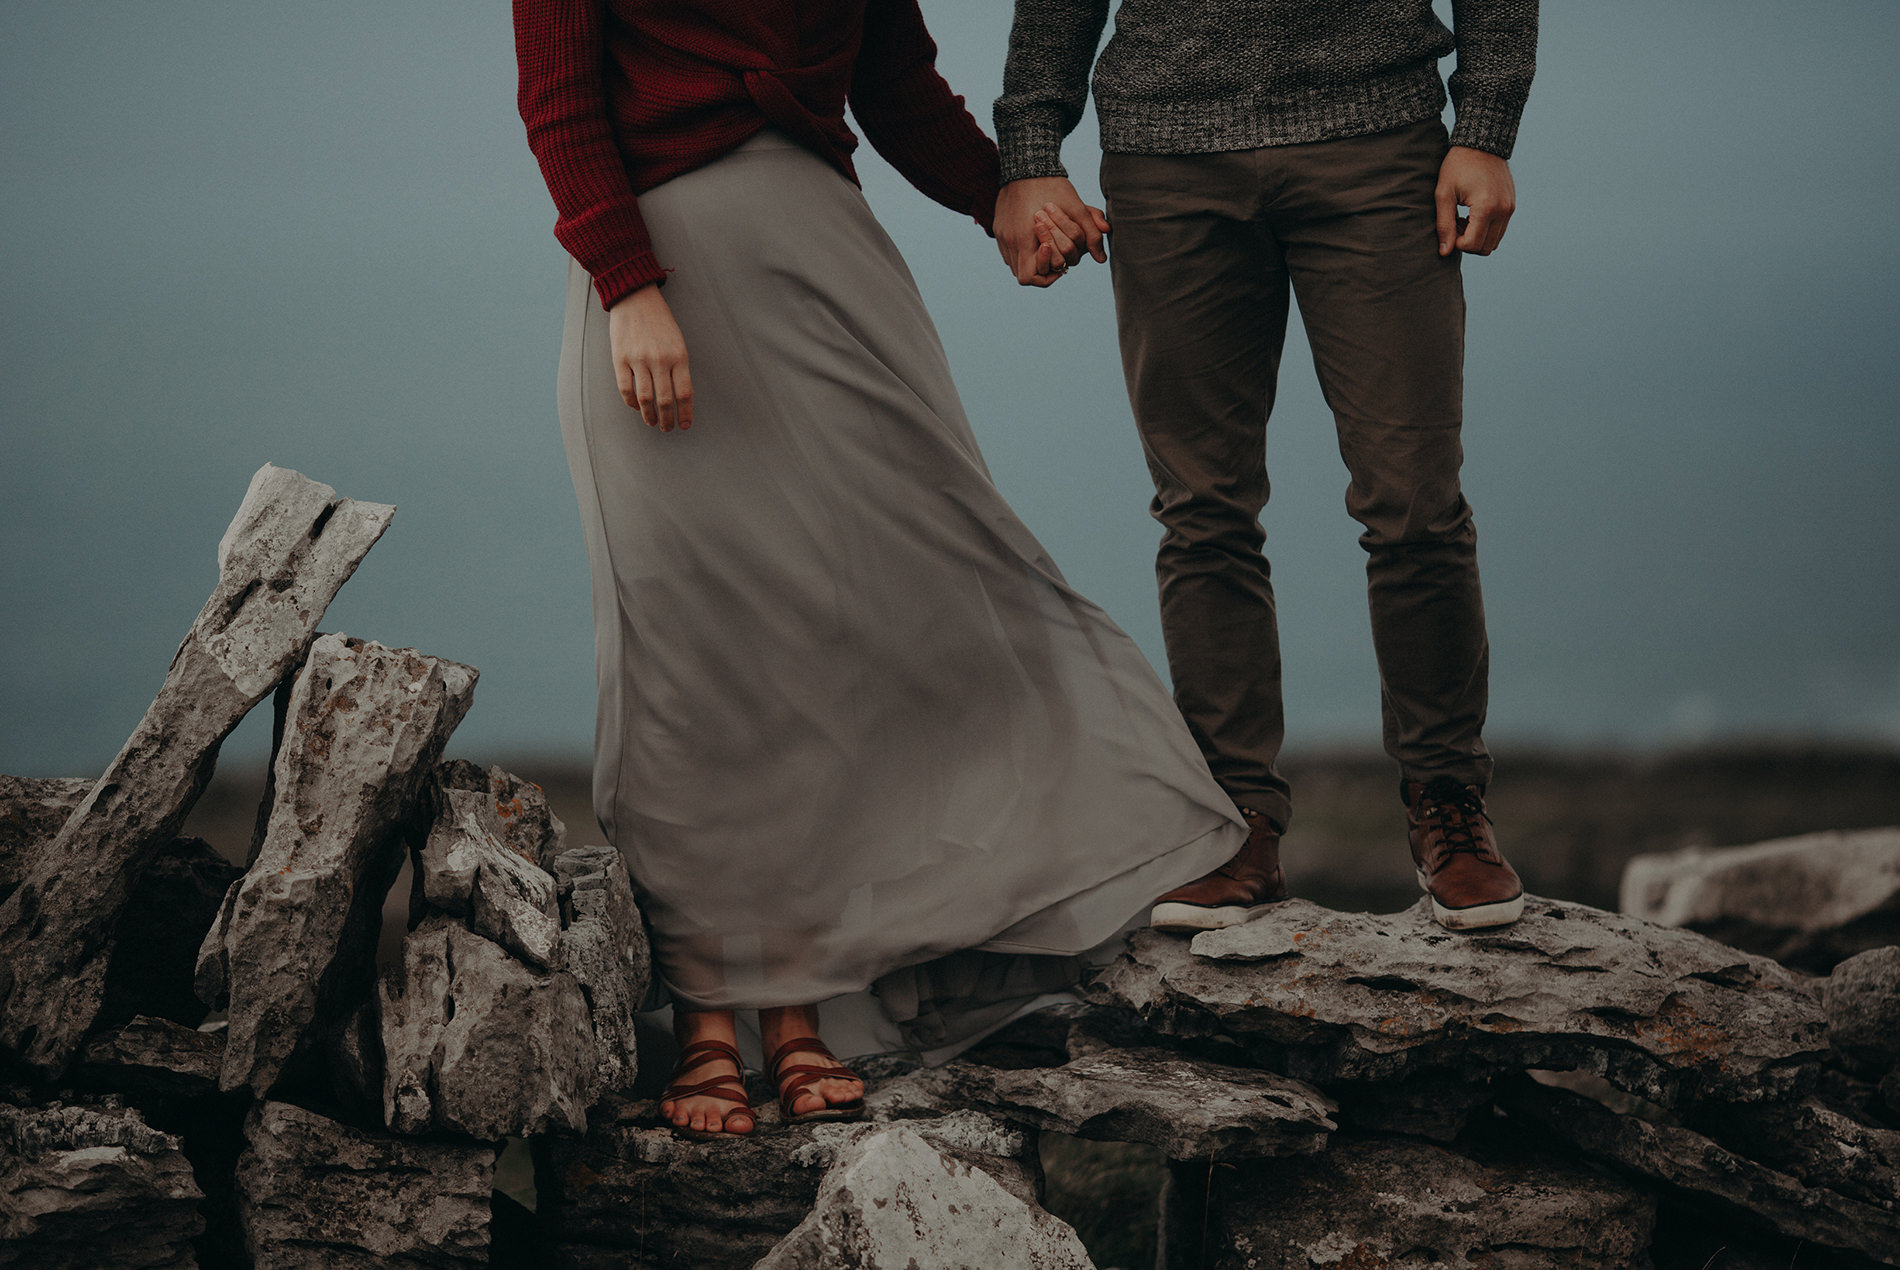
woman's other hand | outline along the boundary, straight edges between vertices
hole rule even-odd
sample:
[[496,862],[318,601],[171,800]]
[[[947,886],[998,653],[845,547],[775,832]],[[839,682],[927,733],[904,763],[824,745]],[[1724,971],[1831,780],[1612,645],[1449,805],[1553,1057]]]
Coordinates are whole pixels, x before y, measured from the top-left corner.
[[619,300],[609,311],[609,336],[617,384],[626,404],[639,410],[646,423],[666,431],[690,428],[693,417],[693,393],[684,338],[657,283],[647,285]]

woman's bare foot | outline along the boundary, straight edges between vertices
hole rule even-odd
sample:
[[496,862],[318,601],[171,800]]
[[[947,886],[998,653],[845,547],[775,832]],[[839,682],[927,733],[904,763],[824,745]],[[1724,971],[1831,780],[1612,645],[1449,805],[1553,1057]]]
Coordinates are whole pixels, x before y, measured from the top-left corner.
[[[745,1102],[743,1073],[736,1059],[735,1017],[731,1011],[675,1011],[675,1034],[681,1046],[682,1060],[659,1104],[662,1115],[677,1128],[698,1133],[748,1134],[754,1129],[757,1120]],[[734,1048],[734,1055],[725,1055],[711,1046],[694,1053],[690,1047],[703,1043],[715,1043]]]
[[[769,1058],[788,1042],[798,1038],[816,1038],[818,1034],[817,1010],[813,1005],[762,1009],[759,1015],[764,1052]],[[853,1078],[822,1078],[809,1082],[796,1094],[787,1110],[794,1116],[804,1116],[834,1108],[844,1108],[861,1101],[865,1093],[863,1081]],[[838,1061],[825,1051],[800,1049],[786,1054],[778,1063],[781,1070],[797,1066],[836,1067]],[[779,1083],[781,1090],[797,1081],[796,1074],[787,1074]]]

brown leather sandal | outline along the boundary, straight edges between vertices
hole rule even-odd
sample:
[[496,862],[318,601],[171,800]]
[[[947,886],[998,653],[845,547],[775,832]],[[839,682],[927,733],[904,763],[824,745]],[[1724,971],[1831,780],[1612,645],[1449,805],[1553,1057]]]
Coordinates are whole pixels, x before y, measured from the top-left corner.
[[[756,1128],[757,1118],[752,1112],[743,1084],[744,1065],[739,1052],[730,1044],[717,1040],[703,1040],[687,1045],[682,1049],[668,1084],[661,1094],[660,1102],[694,1097],[709,1097],[736,1105],[722,1116],[719,1130],[698,1130],[668,1123],[675,1133],[695,1139],[716,1139],[744,1135]],[[725,1074],[694,1083],[681,1083],[687,1073],[717,1059],[730,1060],[737,1074]],[[724,1127],[731,1116],[742,1112],[753,1124],[745,1131],[728,1130]]]
[[[863,1080],[856,1073],[836,1063],[836,1057],[817,1037],[797,1037],[786,1042],[776,1050],[767,1065],[768,1077],[778,1090],[778,1102],[787,1123],[802,1123],[860,1119],[864,1113],[863,1097],[845,1103],[827,1104],[824,1108],[797,1114],[792,1110],[801,1094],[818,1081],[826,1079]],[[788,1056],[801,1052],[816,1053],[833,1062],[831,1066],[804,1064],[781,1065]]]

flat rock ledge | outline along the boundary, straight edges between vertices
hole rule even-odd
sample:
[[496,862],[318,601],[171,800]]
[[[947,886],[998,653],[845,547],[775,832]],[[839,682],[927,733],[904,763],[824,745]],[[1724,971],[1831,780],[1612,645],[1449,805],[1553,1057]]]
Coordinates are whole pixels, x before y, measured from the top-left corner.
[[928,1108],[940,1114],[960,1107],[981,1109],[1006,1120],[1082,1138],[1152,1145],[1174,1160],[1235,1159],[1316,1153],[1337,1127],[1333,1100],[1311,1085],[1264,1070],[1219,1065],[1157,1048],[1106,1050],[1048,1068],[1002,1069],[961,1062],[909,1074],[872,1094],[872,1107],[913,1110]]
[[1435,925],[1425,902],[1394,915],[1345,914],[1293,899],[1254,922],[1185,939],[1153,931],[1136,932],[1125,954],[1100,974],[1092,990],[1096,1000],[1136,1010],[1151,1027],[1178,1037],[1232,1037],[1260,1064],[1313,1082],[1390,1081],[1437,1069],[1473,1080],[1534,1068],[1591,1071],[1628,1092],[1665,1106],[1744,1103],[1795,1096],[1813,1081],[1826,1046],[1826,1021],[1816,997],[1789,970],[1694,934],[1579,905],[1532,898],[1518,924],[1495,932],[1450,933]]
[[192,1242],[205,1228],[199,1205],[202,1195],[176,1137],[149,1127],[137,1111],[109,1103],[100,1106],[60,1105],[26,1108],[0,1104],[0,1267],[28,1270],[97,1270],[102,1247],[112,1249],[111,1266],[147,1270],[196,1267]]

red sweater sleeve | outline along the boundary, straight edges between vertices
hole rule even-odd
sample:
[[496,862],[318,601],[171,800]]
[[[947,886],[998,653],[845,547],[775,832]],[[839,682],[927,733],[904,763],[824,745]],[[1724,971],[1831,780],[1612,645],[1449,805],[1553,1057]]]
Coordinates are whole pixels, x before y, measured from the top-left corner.
[[849,92],[850,107],[871,146],[918,190],[952,210],[970,215],[990,234],[1001,174],[997,149],[935,68],[937,49],[927,31],[916,0],[867,0],[862,43]]
[[603,0],[513,0],[518,74],[518,106],[533,151],[558,212],[554,236],[589,271],[604,309],[647,283],[663,281],[666,273],[656,259],[625,164],[615,140],[604,80]]

